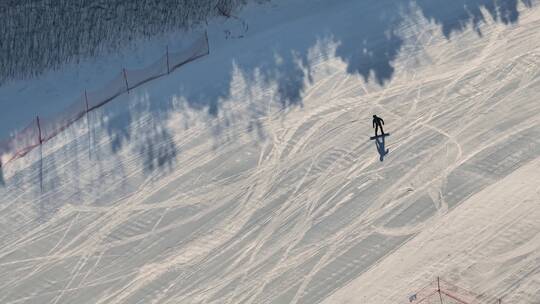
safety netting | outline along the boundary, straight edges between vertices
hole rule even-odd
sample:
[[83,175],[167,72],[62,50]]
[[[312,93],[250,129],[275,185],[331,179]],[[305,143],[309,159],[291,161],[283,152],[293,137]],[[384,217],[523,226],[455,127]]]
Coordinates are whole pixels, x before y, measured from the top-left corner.
[[104,87],[94,90],[82,92],[72,103],[62,111],[50,117],[38,117],[24,128],[12,134],[7,138],[0,141],[0,166],[23,156],[36,147],[61,133],[77,121],[83,118],[88,112],[98,108],[111,101],[122,94],[145,83],[168,74],[178,67],[209,54],[209,46],[207,33],[205,32],[183,42],[182,46],[171,49],[167,46],[161,57],[146,67],[135,69],[124,69],[117,74],[112,76]]
[[25,155],[34,148],[41,144],[40,137],[37,119],[33,121],[25,127],[17,132],[13,133],[9,138],[0,141],[0,164],[5,164],[12,160],[16,159]]
[[502,303],[501,300],[483,293],[476,293],[470,290],[444,280],[438,278],[437,280],[431,282],[427,285],[413,294],[409,295],[407,303],[416,304],[498,304]]

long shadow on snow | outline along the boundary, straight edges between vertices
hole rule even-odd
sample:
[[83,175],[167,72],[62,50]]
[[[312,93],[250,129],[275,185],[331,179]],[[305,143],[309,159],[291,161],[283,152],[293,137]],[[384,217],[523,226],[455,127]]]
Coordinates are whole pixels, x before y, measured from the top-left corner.
[[0,186],[5,186],[5,183],[3,175],[3,169],[1,165],[1,162],[0,164]]
[[[480,34],[479,26],[485,19],[481,9],[485,9],[493,19],[505,24],[518,22],[518,0],[460,0],[456,1],[434,0],[401,1],[389,0],[368,0],[357,4],[354,10],[340,8],[343,1],[337,2],[335,10],[341,10],[339,19],[329,23],[322,20],[312,23],[313,27],[308,30],[289,28],[288,35],[277,37],[268,37],[272,47],[265,45],[258,47],[251,44],[249,52],[242,54],[232,54],[229,62],[217,62],[211,58],[205,59],[211,69],[196,70],[188,66],[180,68],[185,76],[179,78],[179,83],[171,83],[167,86],[162,86],[166,103],[172,97],[178,97],[184,100],[186,105],[193,109],[204,111],[211,117],[217,117],[223,108],[223,103],[232,98],[231,84],[236,73],[241,75],[247,86],[265,84],[275,84],[277,88],[275,101],[284,108],[302,105],[302,95],[311,78],[312,63],[308,57],[310,51],[317,43],[332,41],[337,43],[336,55],[347,64],[347,71],[352,74],[361,75],[366,82],[373,81],[381,85],[390,81],[394,73],[393,63],[399,53],[404,42],[397,32],[402,21],[414,11],[418,10],[428,19],[440,25],[444,35],[450,40],[451,33],[463,31],[468,25],[476,28]],[[170,111],[171,106],[156,107],[161,111]],[[531,0],[521,0],[527,7],[532,5]],[[330,55],[323,52],[322,57]],[[323,13],[315,18],[324,17]],[[225,119],[225,124],[231,122]]]
[[[166,77],[147,86],[161,89],[159,95],[153,90],[148,90],[147,102],[143,102],[131,109],[111,115],[103,122],[104,134],[109,137],[111,152],[118,153],[131,141],[135,142],[134,149],[143,156],[143,171],[149,173],[159,170],[172,170],[179,152],[166,125],[171,113],[179,111],[183,107],[202,112],[210,118],[223,117],[219,125],[213,127],[216,137],[222,136],[222,128],[238,121],[246,124],[248,130],[254,132],[256,137],[264,137],[264,130],[257,118],[265,115],[265,109],[257,104],[262,101],[248,90],[241,96],[246,98],[252,112],[247,118],[223,109],[225,102],[236,98],[230,84],[234,77],[241,76],[248,88],[252,85],[273,84],[277,87],[274,101],[284,108],[302,105],[302,96],[307,83],[311,81],[312,64],[308,55],[311,48],[319,42],[329,40],[339,43],[335,53],[347,64],[348,73],[362,76],[366,80],[382,85],[390,81],[394,73],[393,62],[399,54],[403,41],[396,32],[399,25],[415,6],[428,19],[441,25],[442,33],[450,40],[452,33],[462,32],[468,25],[478,29],[484,19],[481,8],[486,10],[495,20],[504,24],[515,23],[519,18],[516,0],[419,0],[415,1],[369,0],[358,4],[355,10],[343,10],[341,18],[333,24],[327,24],[323,18],[308,30],[290,29],[304,34],[272,38],[272,47],[254,47],[251,54],[232,54],[230,60],[223,62],[214,59],[211,54],[196,64],[187,65],[174,72],[174,77]],[[65,169],[59,170],[62,154],[56,160],[44,159],[46,176],[45,191],[53,191],[59,188],[57,177],[64,175]],[[120,185],[125,179],[110,180],[108,164],[97,161],[95,166],[105,166],[96,171],[104,173],[103,178],[96,178],[96,185]],[[48,204],[53,200],[63,201],[51,193],[44,201],[39,212],[43,217],[48,217],[61,207]],[[140,115],[148,114],[153,118],[142,134],[133,134],[132,124],[137,122]],[[73,189],[82,188],[76,175],[77,164],[72,164]],[[68,192],[63,195],[71,197],[71,201],[78,201],[80,192],[75,191],[72,197]],[[0,185],[5,182],[0,168]],[[522,0],[528,7],[532,4],[530,0]],[[75,146],[86,147],[85,140]],[[85,148],[80,148],[79,154],[86,153]],[[181,100],[181,107],[172,100]],[[210,69],[200,69],[201,65],[206,65]],[[123,107],[121,100],[113,102]],[[107,188],[94,190],[95,194]],[[122,163],[122,157],[114,158]],[[116,167],[123,171],[124,165]]]
[[[252,54],[232,54],[229,61],[221,62],[210,55],[196,64],[187,65],[174,73],[174,77],[167,77],[148,85],[146,100],[125,111],[110,115],[107,120],[102,121],[104,135],[109,137],[111,151],[118,155],[130,142],[134,142],[132,148],[141,155],[143,172],[148,173],[164,170],[173,170],[179,152],[167,123],[172,113],[181,111],[183,107],[204,113],[210,118],[221,117],[220,123],[212,126],[216,138],[224,137],[222,130],[232,123],[245,123],[248,130],[254,132],[256,137],[264,137],[264,129],[256,119],[266,114],[265,109],[258,104],[264,101],[248,89],[252,86],[275,84],[276,88],[274,101],[283,108],[302,106],[302,97],[307,83],[311,81],[312,64],[308,55],[311,48],[319,42],[330,40],[339,43],[335,53],[347,64],[347,73],[363,76],[364,80],[384,85],[390,81],[394,73],[393,62],[398,56],[404,42],[396,32],[399,25],[415,5],[427,19],[441,25],[442,33],[450,40],[452,33],[463,31],[468,25],[478,29],[484,18],[480,9],[485,9],[494,19],[505,24],[516,22],[518,17],[516,0],[498,1],[479,0],[475,1],[421,0],[413,1],[367,0],[359,4],[356,10],[342,11],[342,18],[333,24],[326,24],[323,19],[299,37],[293,33],[288,37],[273,37],[272,47],[255,47]],[[233,113],[224,106],[226,101],[244,98],[251,112],[247,117]],[[96,184],[104,187],[93,192],[106,191],[105,184],[122,185],[124,178],[113,180],[107,174],[112,168],[99,168],[104,175]],[[51,206],[49,202],[58,198],[51,195],[43,203],[39,212],[44,217],[49,217],[61,206]],[[240,76],[246,84],[245,93],[239,95],[230,87],[233,79]],[[139,133],[135,135],[132,127],[142,115],[151,115],[148,125],[139,128]],[[331,291],[326,291],[310,303],[320,303]],[[60,165],[45,159],[45,166],[51,169]],[[55,170],[46,170],[50,182],[57,179],[50,172]],[[47,192],[59,186],[47,183]],[[124,163],[124,158],[119,156],[114,159]],[[355,276],[365,271],[366,267],[357,271]],[[121,100],[113,102],[125,107]],[[74,180],[78,182],[77,175],[72,173]],[[201,65],[205,65],[211,69],[201,69]],[[97,166],[108,165],[97,161]],[[525,4],[530,6],[532,2],[525,0]],[[75,184],[70,188],[77,189],[79,185]],[[80,193],[75,191],[75,201]],[[121,170],[125,167],[121,164],[117,167]],[[82,148],[80,153],[87,152]]]
[[[289,27],[286,35],[264,37],[269,45],[249,45],[242,38],[235,41],[240,44],[245,43],[245,53],[231,53],[226,61],[210,55],[201,59],[195,64],[188,64],[175,71],[173,75],[145,85],[145,106],[108,117],[103,123],[109,137],[112,152],[117,153],[127,143],[135,139],[131,124],[137,121],[140,115],[151,115],[153,119],[142,136],[138,135],[137,148],[142,155],[144,172],[150,172],[164,168],[172,169],[179,153],[167,124],[172,112],[182,113],[184,109],[195,110],[210,119],[204,119],[210,126],[218,147],[220,141],[234,140],[236,136],[222,132],[232,123],[242,123],[259,141],[266,136],[259,118],[265,115],[269,99],[283,109],[302,105],[302,97],[308,83],[312,81],[312,68],[316,63],[310,56],[314,46],[331,42],[338,44],[334,54],[346,63],[348,73],[361,76],[366,81],[383,86],[390,81],[394,73],[393,63],[399,54],[404,41],[397,32],[404,19],[419,11],[430,21],[440,24],[443,34],[450,40],[452,33],[460,32],[470,26],[477,29],[485,18],[481,10],[485,10],[495,20],[504,24],[518,22],[518,0],[460,0],[456,1],[436,0],[368,0],[355,3],[352,10],[348,1],[336,1],[333,7],[317,10],[317,2],[309,8],[318,12],[311,16],[310,29]],[[228,101],[240,101],[246,103],[249,114],[236,113],[225,106]],[[272,94],[263,96],[251,90],[255,88],[275,88]],[[331,23],[324,20],[329,9],[337,12],[341,18],[333,18]],[[332,55],[323,49],[319,55],[323,58]],[[532,5],[531,0],[521,0],[527,7]],[[232,83],[243,83],[243,87],[233,86]],[[186,120],[184,128],[190,128],[189,120]],[[210,46],[214,37],[210,36]],[[142,92],[141,87],[134,92]]]
[[481,10],[484,9],[495,21],[505,24],[509,24],[517,22],[519,18],[518,6],[520,2],[529,8],[533,5],[533,0],[457,0],[449,1],[439,0],[435,1],[431,0],[415,0],[416,5],[419,7],[423,15],[429,20],[441,25],[443,34],[448,38],[454,33],[461,32],[471,25],[481,35],[479,27],[484,20],[485,22],[485,17]]
[[389,153],[389,149],[386,149],[385,146],[385,136],[381,136],[383,137],[377,138],[374,140],[375,144],[380,157],[379,158],[382,163],[384,161],[384,157]]
[[[96,128],[102,128],[107,132],[97,136],[107,135],[111,152],[116,154],[127,144],[133,141],[134,145],[132,148],[140,157],[143,161],[143,173],[149,173],[160,168],[165,168],[172,169],[175,162],[178,150],[173,140],[173,136],[169,131],[167,125],[168,114],[170,111],[163,107],[168,103],[155,102],[148,97],[145,93],[143,93],[131,99],[129,95],[124,97],[98,116]],[[145,120],[138,121],[144,114]],[[145,125],[134,125],[141,122]]]
[[[202,112],[210,118],[222,117],[217,124],[211,126],[217,140],[230,140],[235,138],[223,138],[222,129],[235,122],[245,123],[247,130],[253,132],[257,138],[264,138],[264,130],[258,118],[265,115],[265,101],[248,90],[252,86],[273,85],[277,88],[272,100],[284,108],[302,105],[302,96],[307,83],[311,81],[312,63],[308,54],[316,43],[332,41],[338,43],[336,53],[347,65],[347,71],[352,74],[361,75],[365,81],[373,81],[381,85],[391,80],[394,70],[392,63],[399,54],[403,41],[396,32],[401,22],[417,8],[428,19],[440,25],[443,33],[449,40],[452,33],[463,31],[468,25],[477,28],[485,18],[482,9],[488,12],[493,19],[505,24],[518,21],[517,0],[462,0],[454,1],[436,0],[399,1],[387,0],[368,0],[358,4],[352,9],[341,9],[342,1],[336,3],[334,9],[339,11],[341,18],[329,23],[321,19],[326,11],[314,16],[317,22],[310,22],[314,27],[308,30],[291,28],[288,35],[277,37],[268,37],[272,47],[248,45],[249,52],[231,55],[228,61],[221,61],[210,56],[202,59],[198,64],[189,64],[180,68],[174,77],[166,77],[149,85],[155,87],[159,85],[159,96],[152,90],[148,90],[146,107],[117,112],[102,123],[110,140],[111,152],[118,153],[126,143],[133,139],[131,124],[137,120],[135,116],[147,113],[153,117],[152,122],[143,133],[136,147],[142,155],[144,172],[149,172],[162,168],[172,169],[178,154],[178,150],[166,125],[171,113],[181,111],[183,107]],[[247,117],[223,109],[225,102],[237,98],[249,104],[249,113]],[[238,96],[231,87],[234,78],[241,76],[247,89]],[[532,5],[531,0],[521,0],[527,7]],[[182,100],[180,107],[173,100]],[[201,69],[201,65],[206,65],[207,69]],[[5,183],[1,175],[0,184]]]
[[[220,118],[217,124],[209,123],[216,141],[235,140],[224,129],[234,123],[243,123],[253,136],[260,139],[266,135],[258,118],[265,115],[268,98],[284,109],[302,105],[302,95],[311,78],[312,64],[309,55],[311,49],[318,44],[331,41],[337,43],[336,55],[347,64],[347,72],[382,86],[390,81],[394,73],[393,61],[397,58],[404,42],[397,32],[404,19],[418,11],[428,19],[440,25],[442,33],[450,40],[453,33],[458,33],[469,27],[476,28],[480,36],[479,26],[485,18],[481,11],[487,12],[495,20],[504,24],[518,22],[517,1],[512,0],[502,1],[472,0],[468,1],[424,0],[413,1],[369,0],[358,4],[355,10],[341,10],[341,19],[328,23],[323,19],[312,23],[315,27],[308,30],[289,28],[290,35],[279,37],[268,37],[271,47],[265,46],[247,45],[244,54],[231,54],[227,61],[216,58],[211,54],[194,64],[187,64],[172,74],[135,91],[144,96],[145,102],[104,122],[113,152],[120,151],[124,145],[132,141],[142,160],[142,167],[145,173],[151,173],[157,170],[175,170],[176,157],[180,154],[167,123],[172,113],[197,112],[215,122]],[[139,115],[151,115],[151,122],[142,134],[132,134],[133,130],[130,125],[138,121]],[[241,101],[246,103],[250,113],[246,115],[227,110],[226,101]],[[275,86],[275,95],[262,97],[251,91],[251,87]],[[382,161],[387,149],[377,146]],[[185,128],[190,128],[189,119],[185,119]],[[242,88],[230,84],[244,83]],[[523,1],[524,5],[531,6],[531,1]],[[336,2],[336,10],[342,2]],[[324,17],[323,13],[313,18]],[[245,40],[237,39],[238,44]],[[322,56],[331,56],[323,52]]]

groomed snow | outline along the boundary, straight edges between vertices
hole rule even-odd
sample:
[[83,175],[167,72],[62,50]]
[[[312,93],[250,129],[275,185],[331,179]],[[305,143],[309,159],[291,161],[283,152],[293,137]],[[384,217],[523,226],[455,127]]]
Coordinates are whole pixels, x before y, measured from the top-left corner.
[[[224,30],[241,31],[237,20],[214,19],[209,26],[211,55],[134,90],[93,113],[60,136],[1,169],[0,180],[0,303],[393,303],[407,303],[409,296],[438,276],[478,293],[502,298],[504,303],[540,303],[540,7],[518,5],[519,19],[503,23],[482,7],[484,21],[460,24],[450,9],[442,26],[439,18],[427,18],[413,5],[404,11],[388,9],[391,1],[282,1],[250,6],[239,14],[250,26],[244,38],[226,39]],[[374,142],[369,140],[372,114],[378,114],[386,121],[385,149],[390,149],[382,161]],[[27,82],[35,97],[53,75]],[[448,32],[444,25],[450,20],[459,26]],[[385,31],[375,28],[388,23],[396,25]],[[364,51],[358,63],[353,51]]]

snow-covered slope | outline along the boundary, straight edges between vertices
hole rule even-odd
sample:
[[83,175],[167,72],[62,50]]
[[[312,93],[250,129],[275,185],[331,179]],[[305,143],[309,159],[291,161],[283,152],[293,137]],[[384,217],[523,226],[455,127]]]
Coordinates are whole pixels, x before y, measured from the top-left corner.
[[[240,15],[250,26],[242,39],[227,39],[224,30],[239,31],[238,20],[213,20],[209,26],[211,55],[136,89],[90,115],[90,133],[85,119],[32,153],[2,169],[0,181],[0,303],[404,303],[411,294],[438,276],[479,293],[504,298],[503,303],[540,303],[540,69],[540,8],[516,3],[493,9],[483,1],[471,1],[463,14],[461,3],[437,6],[426,1],[316,1],[296,0],[249,7]],[[388,133],[383,147],[370,140],[372,113],[384,117]]]

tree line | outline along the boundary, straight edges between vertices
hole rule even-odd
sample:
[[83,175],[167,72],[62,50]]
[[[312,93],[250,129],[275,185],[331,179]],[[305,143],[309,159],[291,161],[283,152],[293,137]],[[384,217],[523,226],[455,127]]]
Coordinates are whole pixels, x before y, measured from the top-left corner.
[[0,0],[0,85],[10,79],[21,79],[38,75],[47,69],[56,68],[67,62],[76,62],[81,59],[113,51],[135,39],[147,37],[179,28],[188,28],[200,24],[211,17],[238,9],[251,0],[46,0]]

